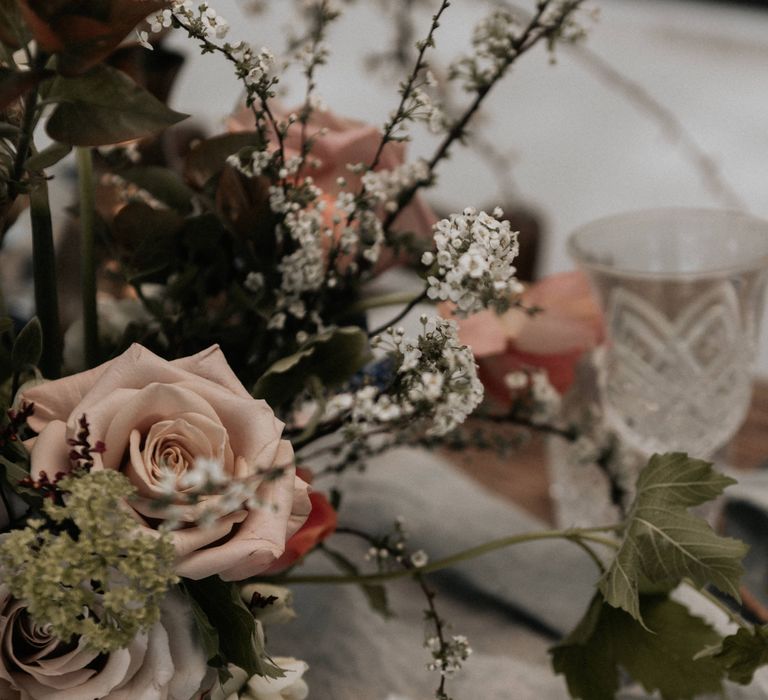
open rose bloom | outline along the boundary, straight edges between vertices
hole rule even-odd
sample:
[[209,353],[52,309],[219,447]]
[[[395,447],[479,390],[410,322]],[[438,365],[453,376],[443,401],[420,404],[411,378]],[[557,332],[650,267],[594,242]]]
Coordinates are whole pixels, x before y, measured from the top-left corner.
[[47,626],[36,625],[31,619],[24,605],[10,596],[5,586],[0,585],[0,690],[1,700],[191,700],[197,700],[212,682],[204,651],[194,640],[192,612],[186,600],[177,593],[170,593],[162,605],[161,618],[148,632],[137,635],[126,648],[103,655],[89,649],[82,638],[65,643],[53,636]]
[[[22,397],[36,406],[28,425],[39,434],[29,442],[33,479],[71,469],[69,440],[77,434],[79,418],[86,415],[92,445],[101,440],[107,448],[102,454],[94,454],[94,469],[119,470],[132,482],[140,498],[131,505],[142,527],[153,532],[166,516],[169,477],[179,497],[171,507],[182,526],[172,534],[178,559],[177,574],[198,580],[216,574],[227,580],[240,580],[267,570],[283,555],[288,539],[301,528],[311,510],[307,484],[296,475],[292,446],[281,438],[283,425],[264,401],[253,399],[232,371],[216,345],[196,355],[169,362],[136,344],[119,357],[94,369],[29,389]],[[184,494],[193,482],[197,459],[221,464],[225,481],[242,480],[252,486],[255,498],[233,503],[216,503],[225,498],[214,493],[193,505],[185,504]],[[215,521],[198,524],[200,508],[218,506]]]

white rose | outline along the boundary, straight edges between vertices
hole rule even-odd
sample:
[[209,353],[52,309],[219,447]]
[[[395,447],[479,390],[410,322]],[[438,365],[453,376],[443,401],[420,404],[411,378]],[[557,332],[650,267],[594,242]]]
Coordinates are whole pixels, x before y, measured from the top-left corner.
[[161,606],[161,619],[146,633],[140,634],[124,649],[101,655],[87,648],[82,639],[65,643],[51,635],[49,627],[35,625],[28,615],[24,604],[12,597],[5,586],[0,585],[0,697],[4,700],[144,700],[188,700],[197,698],[211,686],[205,653],[194,639],[192,613],[188,603],[178,592],[169,593]]
[[240,669],[235,667],[230,667],[233,677],[222,687],[218,687],[211,695],[210,700],[304,700],[308,697],[309,689],[302,677],[309,667],[305,662],[289,657],[276,657],[272,660],[285,673],[284,677],[276,679],[270,679],[258,676],[254,676],[245,683],[246,674]]

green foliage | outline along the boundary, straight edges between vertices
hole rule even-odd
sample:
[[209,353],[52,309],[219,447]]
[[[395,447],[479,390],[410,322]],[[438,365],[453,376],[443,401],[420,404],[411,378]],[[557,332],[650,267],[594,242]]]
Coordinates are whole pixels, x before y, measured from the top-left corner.
[[11,356],[11,363],[14,372],[22,372],[30,367],[34,367],[39,363],[43,347],[43,336],[42,327],[39,319],[35,316],[28,322],[18,335],[14,343]]
[[253,616],[241,599],[239,588],[236,583],[222,581],[217,575],[200,580],[184,580],[184,587],[195,602],[193,609],[198,630],[202,637],[204,648],[210,653],[217,652],[208,658],[213,667],[225,667],[227,663],[231,663],[243,669],[249,676],[258,675],[270,678],[278,678],[284,676],[283,672],[268,659]]
[[368,341],[366,333],[358,327],[343,327],[327,331],[312,338],[295,353],[274,363],[255,384],[252,392],[255,397],[265,399],[270,405],[278,406],[294,398],[305,388],[312,377],[316,377],[326,387],[339,386],[352,377],[369,359]]
[[705,503],[718,496],[733,480],[715,472],[709,463],[691,458],[681,453],[653,456],[638,478],[636,497],[627,519],[623,540],[614,561],[599,582],[599,587],[609,605],[625,610],[642,623],[639,594],[644,591],[672,589],[685,577],[701,588],[711,582],[720,590],[739,600],[738,584],[743,571],[741,561],[747,550],[747,546],[736,540],[717,536],[704,520],[689,513],[687,508]]
[[176,255],[176,238],[184,224],[184,220],[172,210],[155,209],[142,202],[131,202],[121,209],[113,223],[114,244],[118,250],[130,276],[144,281],[152,279],[153,275],[167,270]]
[[131,80],[126,74],[105,65],[99,65],[81,76],[71,78],[57,77],[51,85],[47,100],[58,103],[46,126],[47,133],[56,141],[75,146],[96,146],[113,144],[154,134],[185,119],[187,115],[173,111]]
[[0,545],[0,576],[15,597],[25,602],[31,617],[40,625],[50,624],[56,636],[63,640],[80,636],[91,649],[101,653],[123,648],[138,632],[148,630],[159,618],[161,601],[168,589],[177,580],[174,574],[175,552],[169,537],[156,537],[139,531],[136,522],[121,504],[134,493],[134,488],[122,474],[112,471],[98,471],[67,477],[58,482],[56,489],[66,493],[66,499],[46,500],[42,517],[28,519],[26,528],[9,533]]
[[722,648],[714,655],[714,659],[721,663],[725,670],[729,679],[735,682],[746,685],[751,682],[755,672],[760,667],[768,664],[768,625],[750,630],[742,627],[736,633],[725,638],[722,644]]
[[584,700],[613,700],[619,688],[620,672],[626,672],[650,693],[658,690],[664,700],[689,700],[703,693],[715,693],[721,691],[723,671],[721,665],[713,658],[694,658],[703,648],[719,642],[719,635],[702,620],[691,615],[686,608],[662,595],[641,596],[638,601],[639,612],[653,631],[648,630],[630,615],[605,603],[601,595],[597,593],[583,619],[570,635],[551,650],[553,665],[556,672],[565,676],[572,697]]

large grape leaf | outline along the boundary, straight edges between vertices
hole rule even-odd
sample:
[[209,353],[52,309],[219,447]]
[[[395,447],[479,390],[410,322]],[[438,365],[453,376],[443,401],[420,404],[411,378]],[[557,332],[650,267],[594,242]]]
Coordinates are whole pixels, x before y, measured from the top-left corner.
[[610,605],[623,609],[642,622],[639,601],[640,590],[671,588],[686,577],[701,588],[709,583],[739,600],[738,584],[743,572],[741,561],[747,550],[746,545],[737,540],[718,536],[703,519],[688,512],[688,508],[702,504],[718,496],[733,480],[714,471],[710,463],[690,458],[682,452],[653,456],[638,478],[636,497],[629,514],[622,543],[613,562],[599,582],[599,588]]
[[659,692],[664,700],[689,700],[701,694],[720,692],[724,667],[713,657],[696,658],[702,649],[718,644],[721,638],[708,624],[691,614],[684,606],[669,599],[664,595],[640,596],[638,606],[653,632],[625,612],[605,604],[601,595],[597,594],[583,619],[571,634],[551,650],[554,670],[564,675],[572,697],[584,700],[614,700],[620,684],[620,672],[625,672],[642,685],[648,693]]

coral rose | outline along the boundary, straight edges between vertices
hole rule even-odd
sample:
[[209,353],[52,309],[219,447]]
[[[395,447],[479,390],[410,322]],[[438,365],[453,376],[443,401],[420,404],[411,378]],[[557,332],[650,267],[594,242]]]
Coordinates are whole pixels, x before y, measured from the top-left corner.
[[80,638],[64,642],[51,635],[47,627],[33,624],[23,604],[10,596],[6,587],[0,584],[0,697],[4,700],[186,700],[200,697],[212,684],[204,650],[194,639],[192,610],[180,593],[171,592],[161,605],[161,618],[148,632],[137,635],[126,648],[102,655],[90,650]]
[[[264,401],[253,399],[231,370],[217,345],[196,355],[168,362],[135,344],[122,355],[94,369],[23,391],[23,399],[36,405],[28,425],[40,434],[29,442],[33,477],[69,470],[72,456],[67,441],[77,435],[79,419],[85,414],[90,430],[90,443],[103,442],[107,451],[93,455],[93,469],[110,469],[122,471],[136,488],[140,498],[130,504],[144,527],[154,531],[165,516],[157,501],[167,502],[169,473],[178,505],[173,509],[185,526],[172,533],[178,558],[177,573],[194,580],[217,574],[226,580],[240,580],[267,570],[284,552],[287,540],[300,529],[311,509],[307,484],[296,475],[291,444],[281,438],[283,425]],[[199,505],[184,505],[187,492],[201,461],[221,464],[224,481],[247,480],[256,496],[231,503],[228,494],[203,496],[221,511],[212,523],[198,524]]]

